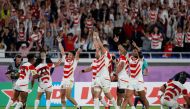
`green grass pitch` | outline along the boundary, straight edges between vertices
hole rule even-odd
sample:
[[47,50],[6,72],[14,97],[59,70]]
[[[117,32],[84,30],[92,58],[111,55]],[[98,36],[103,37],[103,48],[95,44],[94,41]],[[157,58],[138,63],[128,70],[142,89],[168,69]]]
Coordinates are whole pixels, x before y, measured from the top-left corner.
[[[83,107],[81,108],[83,109],[95,109],[91,106],[85,106]],[[152,107],[154,106],[150,107],[150,109],[161,109],[159,108],[161,107],[157,106]],[[61,107],[49,107],[52,109],[61,109]],[[68,107],[65,109],[77,109],[74,107]],[[25,109],[34,109],[34,107],[28,107]],[[40,107],[37,109],[46,109],[46,107]],[[5,109],[5,107],[0,107],[0,109]],[[142,109],[142,107],[137,107],[137,109]],[[104,107],[101,107],[101,109],[104,109]],[[131,109],[129,107],[126,109]],[[14,109],[12,106],[11,109]],[[111,109],[114,109],[112,106]]]

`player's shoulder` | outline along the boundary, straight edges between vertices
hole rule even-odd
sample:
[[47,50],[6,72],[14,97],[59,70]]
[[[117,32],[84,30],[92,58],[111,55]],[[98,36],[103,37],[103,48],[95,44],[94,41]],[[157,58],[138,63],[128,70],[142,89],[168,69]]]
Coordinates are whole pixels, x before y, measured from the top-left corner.
[[30,66],[32,64],[28,62],[25,62],[21,65],[24,66]]
[[120,55],[119,59],[120,58],[122,60],[126,60],[126,57],[124,55]]

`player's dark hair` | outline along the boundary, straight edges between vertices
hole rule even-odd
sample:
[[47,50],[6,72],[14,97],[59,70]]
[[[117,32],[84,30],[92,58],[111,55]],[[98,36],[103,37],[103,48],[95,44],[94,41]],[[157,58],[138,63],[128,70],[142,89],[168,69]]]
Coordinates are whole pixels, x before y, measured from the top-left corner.
[[27,57],[28,61],[30,62],[34,59],[35,55],[33,54],[28,54]]
[[183,84],[186,82],[187,77],[185,73],[186,72],[181,72],[179,76],[178,81]]
[[72,53],[74,57],[76,54],[77,53],[73,50],[74,51],[69,51],[69,53]]
[[109,45],[107,44],[105,44],[102,46],[109,49]]

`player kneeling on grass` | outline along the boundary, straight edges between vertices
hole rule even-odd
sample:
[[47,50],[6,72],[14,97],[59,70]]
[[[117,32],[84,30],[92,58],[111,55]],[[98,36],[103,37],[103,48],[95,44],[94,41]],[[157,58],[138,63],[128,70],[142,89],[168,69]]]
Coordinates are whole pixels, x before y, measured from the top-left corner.
[[74,80],[74,72],[77,66],[77,64],[79,60],[80,48],[78,49],[76,53],[73,51],[68,52],[68,54],[66,57],[64,50],[64,49],[61,42],[62,40],[62,38],[58,37],[57,39],[59,43],[59,48],[63,57],[64,63],[64,68],[63,77],[61,85],[61,95],[62,109],[66,109],[66,103],[65,98],[66,98],[74,104],[77,108],[78,109],[82,109],[75,100],[75,99],[71,97],[72,88],[74,83],[73,84]]
[[35,56],[31,54],[30,54],[26,57],[28,58],[28,62],[27,62],[20,66],[19,71],[19,77],[15,84],[14,90],[14,94],[11,100],[9,100],[8,105],[7,103],[6,109],[9,109],[10,107],[18,98],[20,95],[21,101],[18,102],[15,108],[15,109],[19,109],[22,108],[25,103],[26,103],[29,90],[28,87],[30,76],[31,73],[34,79],[35,77],[35,79],[38,78],[38,75],[35,68],[33,64],[35,63]]
[[[81,71],[83,73],[92,71],[92,82],[91,89],[92,97],[94,100],[94,95],[95,91],[94,90],[95,82],[96,74],[98,73],[97,70],[98,72],[98,67],[97,63],[100,56],[99,52],[100,53],[98,50],[97,50],[95,54],[96,59],[94,59],[90,67],[87,68]],[[110,108],[108,104],[107,103],[104,98],[103,99],[101,95],[99,95],[99,99],[101,102],[105,107],[105,109],[109,109]]]
[[45,50],[41,50],[40,53],[40,59],[37,60],[39,60],[37,64],[36,62],[36,69],[39,76],[38,82],[39,81],[38,91],[37,98],[36,98],[34,106],[35,106],[34,109],[37,109],[39,104],[40,99],[43,93],[45,92],[46,94],[46,109],[50,109],[50,103],[51,105],[50,99],[53,88],[52,90],[52,83],[51,74],[54,73],[50,71],[55,67],[59,66],[61,62],[61,59],[59,59],[59,61],[57,63],[53,64],[51,60],[52,59],[46,58],[46,52]]
[[183,95],[183,97],[186,102],[188,106],[188,109],[190,108],[190,100],[188,96],[188,92],[186,88],[182,85],[186,82],[187,77],[187,73],[185,72],[180,72],[178,76],[174,76],[174,80],[171,79],[165,84],[161,87],[161,91],[164,93],[161,98],[161,109],[163,109],[163,106],[171,107],[171,109],[176,109],[180,108],[178,103],[177,100],[179,97],[179,96]]

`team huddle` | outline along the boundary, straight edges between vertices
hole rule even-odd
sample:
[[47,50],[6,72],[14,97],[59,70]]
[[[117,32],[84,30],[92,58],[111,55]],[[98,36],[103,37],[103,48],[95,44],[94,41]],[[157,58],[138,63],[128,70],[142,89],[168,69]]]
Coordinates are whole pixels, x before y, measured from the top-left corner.
[[[134,95],[139,97],[143,104],[143,108],[149,109],[149,103],[146,97],[146,92],[144,84],[143,75],[147,75],[147,69],[143,68],[145,61],[141,52],[140,48],[132,41],[133,49],[131,54],[127,53],[127,51],[118,41],[118,36],[113,39],[117,43],[120,57],[116,60],[114,54],[109,53],[107,46],[102,44],[102,43],[97,32],[93,32],[93,40],[96,50],[95,54],[95,58],[92,62],[91,66],[79,72],[83,73],[92,71],[92,81],[91,88],[92,96],[94,100],[94,109],[100,109],[100,102],[104,105],[105,109],[109,109],[110,107],[101,95],[102,91],[107,98],[111,101],[115,109],[126,109],[128,103],[131,109],[135,109],[137,107],[134,104],[132,99]],[[36,78],[38,81],[38,93],[35,101],[34,108],[37,109],[42,95],[44,92],[46,95],[46,109],[50,109],[50,101],[52,90],[52,81],[51,76],[55,67],[59,66],[63,61],[64,65],[63,77],[61,83],[61,97],[62,109],[66,109],[66,98],[70,101],[75,105],[77,109],[83,109],[75,100],[71,95],[72,88],[74,84],[74,72],[77,66],[81,49],[79,48],[77,52],[71,51],[66,55],[63,47],[61,43],[63,38],[58,37],[59,48],[61,52],[62,58],[58,59],[57,63],[53,63],[50,59],[46,57],[47,54],[45,50],[41,50],[39,59],[36,60],[34,55],[30,54],[27,56],[28,62],[23,63],[19,68],[19,76],[14,85],[13,84],[14,94],[7,104],[6,109],[10,109],[10,107],[15,103],[13,102],[20,101],[16,104],[15,109],[25,108],[29,89],[30,74],[32,77],[31,82],[33,87]],[[165,84],[160,88],[163,93],[161,97],[161,108],[166,106],[172,109],[178,109],[180,105],[177,102],[177,98],[181,95],[183,95],[186,102],[183,108],[190,108],[190,99],[188,96],[188,91],[183,85],[190,76],[187,72],[180,72],[171,79]],[[117,89],[117,99],[116,101],[113,95],[110,91],[112,81],[117,81],[118,84]],[[117,67],[113,73],[112,65],[113,61]]]

